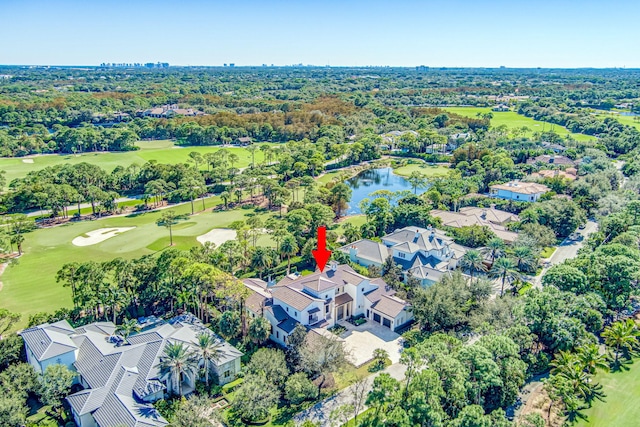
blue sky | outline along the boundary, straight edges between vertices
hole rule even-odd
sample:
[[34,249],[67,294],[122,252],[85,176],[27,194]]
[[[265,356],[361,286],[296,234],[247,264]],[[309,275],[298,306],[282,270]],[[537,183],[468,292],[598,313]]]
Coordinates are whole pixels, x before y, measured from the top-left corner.
[[85,0],[0,0],[0,64],[96,65],[102,62],[168,62],[174,65],[219,65],[232,62],[239,65],[277,64],[356,65],[497,67],[640,67],[640,26],[636,23],[640,12],[640,1],[544,0],[424,0],[396,1],[328,0],[322,1],[292,0],[237,0],[231,1],[203,0],[107,1]]

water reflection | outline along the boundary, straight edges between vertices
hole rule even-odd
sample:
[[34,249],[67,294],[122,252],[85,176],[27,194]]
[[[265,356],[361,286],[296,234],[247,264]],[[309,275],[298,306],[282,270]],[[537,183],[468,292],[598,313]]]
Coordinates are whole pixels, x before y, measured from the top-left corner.
[[[352,215],[361,213],[359,205],[362,200],[370,197],[370,194],[376,191],[381,190],[397,191],[408,190],[412,191],[411,185],[404,177],[394,174],[392,168],[388,167],[387,168],[369,169],[362,172],[345,182],[352,190],[352,197],[346,214]],[[427,190],[418,188],[417,194],[420,194]]]

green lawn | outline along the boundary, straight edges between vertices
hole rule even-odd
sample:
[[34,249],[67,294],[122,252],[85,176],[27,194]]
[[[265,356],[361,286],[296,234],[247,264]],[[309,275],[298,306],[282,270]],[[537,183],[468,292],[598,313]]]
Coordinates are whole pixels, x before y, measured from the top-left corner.
[[545,247],[541,252],[540,256],[542,257],[540,258],[550,258],[553,254],[557,248],[555,247]]
[[[0,307],[24,314],[19,327],[24,326],[30,314],[42,311],[51,311],[72,305],[70,290],[55,282],[55,275],[64,263],[75,261],[106,261],[117,257],[134,258],[166,248],[169,242],[168,230],[155,224],[161,213],[156,211],[142,214],[73,223],[46,229],[39,229],[27,234],[23,246],[25,253],[16,263],[8,266],[1,278],[4,286],[0,294]],[[174,228],[174,242],[179,249],[187,249],[198,244],[196,237],[216,228],[228,227],[233,221],[243,219],[254,211],[238,209],[213,213],[209,211],[192,216]],[[93,230],[109,227],[137,227],[132,230],[125,232],[95,245],[79,247],[70,243],[74,238]],[[172,208],[181,215],[190,213],[190,203]],[[206,207],[209,208],[220,203],[219,197],[213,197],[206,200]],[[262,236],[258,244],[270,244],[269,236]],[[202,209],[202,201],[196,201],[196,209]]]
[[[140,141],[135,144],[141,148],[137,151],[123,152],[88,153],[74,155],[45,155],[26,158],[0,158],[0,169],[6,171],[7,183],[16,178],[24,177],[28,172],[42,169],[46,167],[64,163],[75,164],[86,162],[99,165],[109,172],[117,166],[125,167],[135,163],[141,165],[150,160],[156,160],[160,163],[168,163],[172,164],[186,162],[190,152],[195,151],[203,154],[209,152],[218,151],[220,147],[211,146],[203,147],[183,147],[175,146],[173,142],[168,140],[160,141]],[[248,166],[251,162],[251,154],[243,147],[228,147],[229,151],[238,155],[239,161],[235,166],[240,168]],[[255,162],[261,162],[264,158],[263,151],[257,150],[255,154]],[[34,163],[25,163],[30,161]]]
[[426,177],[443,176],[447,175],[451,169],[445,166],[433,165],[428,164],[425,162],[421,162],[419,163],[414,163],[399,167],[394,169],[394,173],[398,175],[405,176],[409,176],[413,172],[417,171],[418,172]]
[[505,125],[509,128],[515,128],[528,127],[532,133],[552,130],[561,136],[571,135],[572,138],[578,141],[588,141],[596,139],[592,136],[570,132],[564,127],[532,119],[512,111],[508,112],[493,112],[491,108],[473,107],[446,107],[444,109],[453,113],[475,118],[477,113],[492,113],[491,126],[494,127]]
[[604,402],[596,401],[592,407],[581,412],[586,418],[577,422],[574,426],[581,427],[635,427],[640,425],[640,391],[640,363],[636,360],[629,370],[612,373],[599,372],[593,380],[603,386],[603,391],[606,395]]
[[328,172],[316,179],[317,182],[321,184],[325,184],[331,181],[335,178],[339,176],[342,171],[336,170],[338,171],[334,171]]

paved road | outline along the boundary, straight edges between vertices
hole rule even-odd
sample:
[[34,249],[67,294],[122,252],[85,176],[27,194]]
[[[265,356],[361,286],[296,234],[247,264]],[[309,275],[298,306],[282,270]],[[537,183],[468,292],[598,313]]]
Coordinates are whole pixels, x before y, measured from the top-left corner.
[[576,232],[580,235],[580,238],[576,240],[566,239],[559,245],[551,257],[548,259],[549,263],[549,267],[544,267],[540,275],[533,277],[531,281],[535,287],[542,287],[541,281],[542,277],[551,266],[563,263],[566,259],[571,259],[576,257],[579,249],[583,247],[589,235],[597,231],[599,225],[590,219],[586,224],[585,228]]
[[[321,427],[331,427],[330,414],[337,408],[343,405],[352,403],[352,386],[344,389],[335,395],[324,400],[318,403],[312,407],[306,410],[301,412],[294,417],[294,421],[298,424],[308,420],[315,422],[319,422]],[[374,378],[383,372],[387,373],[397,380],[403,380],[406,372],[406,366],[397,363],[389,366],[381,372],[367,377],[367,383],[366,394],[371,390]],[[363,407],[360,413],[368,408]]]

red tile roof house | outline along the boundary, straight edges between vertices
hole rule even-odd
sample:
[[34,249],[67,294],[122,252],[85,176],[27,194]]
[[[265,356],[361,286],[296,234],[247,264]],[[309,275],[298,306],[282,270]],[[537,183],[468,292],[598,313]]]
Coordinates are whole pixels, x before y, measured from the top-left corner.
[[268,286],[265,282],[258,279],[246,279],[242,281],[251,292],[245,307],[250,317],[263,316],[272,324],[270,339],[286,347],[289,335],[297,325],[301,324],[309,329],[328,328],[351,317],[360,315],[395,331],[414,320],[409,303],[395,296],[395,292],[381,278],[371,279],[357,273],[349,265],[342,265],[332,262],[322,273],[318,271],[306,276],[289,275],[273,286]]

